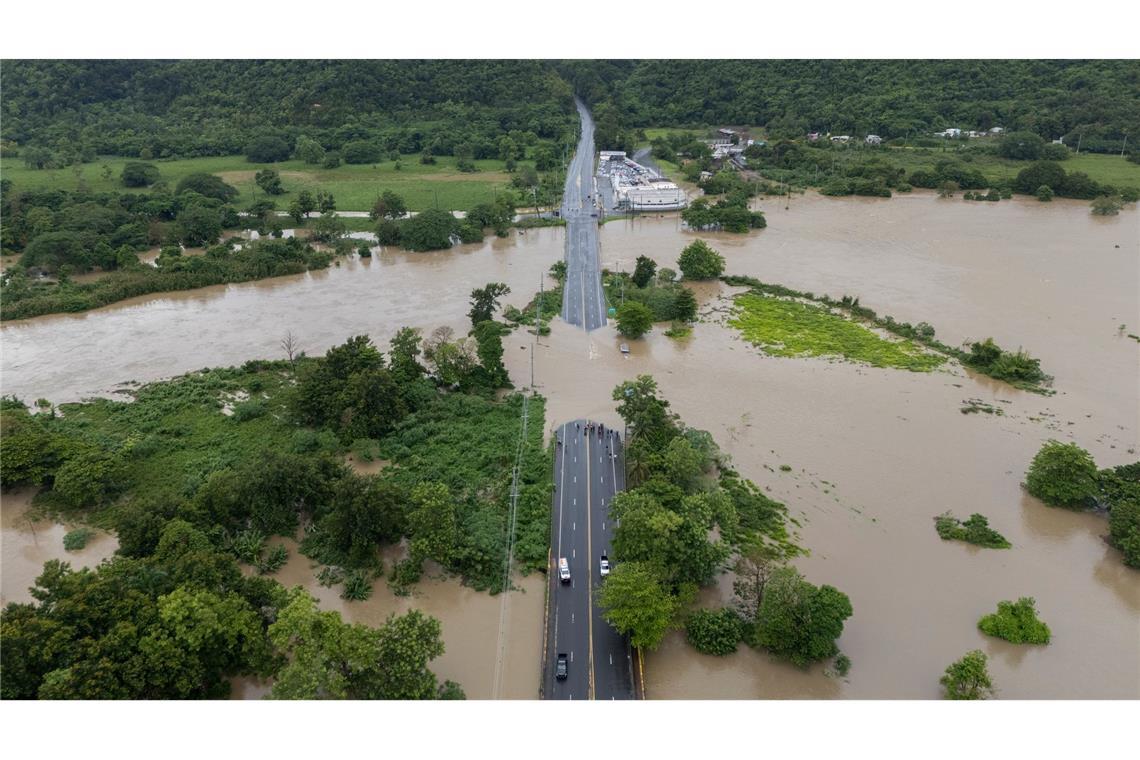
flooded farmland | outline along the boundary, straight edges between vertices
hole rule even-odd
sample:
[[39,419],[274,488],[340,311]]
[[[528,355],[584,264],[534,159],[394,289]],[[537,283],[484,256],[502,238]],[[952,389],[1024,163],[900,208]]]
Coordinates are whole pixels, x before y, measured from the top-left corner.
[[[609,392],[620,381],[649,372],[686,423],[710,431],[742,472],[787,504],[810,555],[795,561],[811,582],[833,584],[850,596],[855,611],[838,643],[854,664],[846,679],[794,668],[744,648],[726,659],[699,655],[674,633],[645,662],[649,698],[937,698],[941,670],[971,648],[987,651],[999,698],[1140,698],[1140,579],[1104,541],[1105,518],[1046,508],[1019,488],[1026,466],[1044,439],[1075,440],[1105,468],[1138,459],[1140,345],[1126,336],[1140,329],[1140,224],[1134,207],[1113,218],[1092,218],[1085,203],[1026,199],[974,205],[918,194],[886,200],[806,197],[762,202],[770,227],[746,236],[702,234],[727,257],[728,271],[832,296],[859,295],[863,304],[905,322],[929,321],[946,344],[990,336],[1007,348],[1025,347],[1055,379],[1056,396],[1035,395],[953,368],[924,375],[830,361],[766,358],[718,323],[713,313],[732,290],[712,282],[697,288],[707,318],[681,341],[654,331],[622,358],[613,327],[587,334],[558,322],[536,348],[531,335],[517,332],[504,340],[506,361],[517,386],[528,382],[532,350],[537,388],[548,398],[547,424],[584,416],[620,426]],[[112,392],[121,381],[155,379],[198,368],[280,356],[278,340],[291,329],[311,354],[365,331],[382,344],[403,325],[465,329],[468,292],[489,281],[506,281],[514,292],[504,300],[521,306],[537,288],[540,275],[562,256],[562,230],[553,227],[428,255],[389,251],[322,272],[138,299],[80,315],[54,315],[3,325],[3,392],[58,402]],[[311,588],[325,607],[370,624],[413,603],[442,619],[448,651],[433,667],[441,677],[459,681],[471,697],[491,696],[500,600],[442,580],[421,583],[422,597],[388,599],[382,581],[367,603],[344,603],[332,590],[315,587],[306,559],[295,554],[279,578]],[[601,234],[603,265],[630,271],[638,254],[672,267],[683,245],[699,236],[682,229],[677,217],[642,218],[605,224]],[[511,641],[530,648],[506,674],[505,696],[534,696],[538,681],[543,590],[540,582],[512,600]],[[1047,647],[1015,647],[981,635],[974,626],[999,600],[1032,595],[1054,638]],[[962,517],[980,511],[1014,546],[1003,552],[940,541],[931,518],[947,509]],[[38,572],[26,532],[13,533],[5,494],[3,595]],[[971,397],[1002,408],[1003,416],[963,415],[958,409]],[[709,605],[729,600],[731,582],[702,592]]]

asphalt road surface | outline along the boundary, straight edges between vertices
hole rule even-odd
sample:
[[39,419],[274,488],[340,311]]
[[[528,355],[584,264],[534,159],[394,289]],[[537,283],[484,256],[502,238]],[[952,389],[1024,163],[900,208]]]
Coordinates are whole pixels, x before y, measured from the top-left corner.
[[[600,556],[609,555],[614,526],[608,515],[613,496],[624,487],[624,461],[620,437],[615,431],[590,429],[588,420],[578,420],[565,424],[555,431],[561,444],[556,444],[554,501],[552,513],[552,570],[550,577],[544,685],[546,699],[634,699],[633,660],[628,641],[607,624],[596,605],[596,593],[601,583]],[[555,678],[557,655],[564,652],[569,658],[568,678],[560,681]],[[558,572],[559,558],[567,558],[571,573],[570,583],[561,583]]]
[[567,276],[564,292],[562,317],[567,323],[584,327],[588,332],[607,324],[605,300],[601,284],[598,239],[598,207],[594,173],[594,127],[592,119],[584,104],[578,100],[577,105],[581,120],[581,136],[573,159],[568,169],[561,212],[566,222],[566,252]]

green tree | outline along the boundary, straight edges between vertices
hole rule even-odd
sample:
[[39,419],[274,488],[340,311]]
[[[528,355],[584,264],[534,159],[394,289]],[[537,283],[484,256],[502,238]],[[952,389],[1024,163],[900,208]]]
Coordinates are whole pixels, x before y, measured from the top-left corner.
[[85,448],[70,454],[56,472],[52,491],[57,494],[69,505],[75,508],[88,508],[100,506],[114,493],[120,488],[123,471],[123,462],[119,456],[101,451],[94,448]]
[[412,541],[414,553],[418,552],[421,557],[434,559],[445,565],[449,562],[458,542],[458,525],[454,499],[447,485],[439,482],[421,482],[413,488],[411,494],[411,506],[408,513],[408,526]]
[[267,195],[282,195],[285,191],[282,185],[281,178],[279,172],[273,169],[263,169],[255,173],[255,182]]
[[1045,144],[1044,140],[1038,135],[1030,132],[1021,131],[1007,133],[998,144],[998,154],[1005,158],[1017,160],[1034,160],[1038,159]]
[[997,612],[982,617],[978,622],[978,627],[983,633],[1001,638],[1015,644],[1027,643],[1032,644],[1048,644],[1052,636],[1049,627],[1036,616],[1035,601],[1032,597],[1021,597],[1017,602],[1003,601],[999,602]]
[[203,205],[193,204],[183,209],[179,214],[176,221],[180,241],[187,247],[194,247],[211,245],[218,240],[222,233],[222,227],[220,214],[218,210]]
[[377,652],[377,676],[369,684],[367,699],[425,700],[438,698],[439,686],[436,676],[428,667],[428,663],[444,653],[440,621],[414,609],[400,616],[391,615],[379,632]]
[[316,202],[311,192],[307,190],[301,190],[290,204],[289,213],[298,225],[303,224],[309,213],[316,209]]
[[657,269],[657,265],[655,261],[645,256],[638,256],[634,272],[632,276],[632,281],[640,288],[646,287],[653,278]]
[[334,195],[330,192],[326,191],[317,191],[315,199],[317,206],[317,210],[323,214],[336,211],[336,203]]
[[299,136],[294,149],[294,154],[297,159],[309,164],[319,164],[323,162],[326,152],[322,145],[315,140],[306,136]]
[[447,249],[452,245],[451,237],[458,231],[459,223],[450,212],[436,209],[428,209],[401,223],[400,230],[400,239],[402,247],[414,251],[423,251]]
[[959,660],[947,667],[944,675],[939,680],[944,688],[945,698],[953,700],[978,700],[985,699],[993,695],[995,691],[987,667],[987,656],[979,650],[972,650]]
[[634,438],[644,437],[651,448],[662,447],[677,433],[675,418],[668,410],[669,404],[667,400],[658,397],[656,381],[649,375],[640,375],[633,381],[627,381],[615,387],[611,397],[618,402],[617,411],[628,427],[632,446]]
[[616,317],[617,321],[617,329],[620,334],[628,338],[635,339],[639,338],[652,329],[654,315],[650,308],[640,302],[631,300],[618,308]]
[[1055,440],[1048,440],[1041,448],[1032,461],[1026,476],[1026,486],[1029,493],[1049,505],[1076,508],[1087,506],[1095,493],[1097,473],[1094,461],[1089,453],[1074,443],[1063,444]]
[[[1120,195],[1102,195],[1094,199],[1091,204],[1091,211],[1094,215],[1105,216],[1109,216],[1118,215],[1124,204]],[[1080,197],[1069,193],[1065,193],[1071,197]]]
[[652,569],[646,564],[635,562],[622,562],[609,575],[598,593],[598,603],[606,620],[620,633],[629,635],[633,646],[640,649],[656,649],[673,623],[677,610],[677,601],[662,585]]
[[754,643],[767,649],[801,667],[835,655],[838,651],[836,641],[843,631],[844,620],[853,612],[848,596],[828,585],[817,587],[805,580],[795,569],[785,567],[774,572],[766,585],[756,621]]
[[423,365],[419,363],[418,359],[421,354],[421,337],[417,329],[409,327],[402,327],[391,340],[389,354],[390,366],[393,376],[402,387],[422,379],[426,371]]
[[124,167],[120,176],[122,184],[127,187],[147,187],[158,181],[160,176],[158,168],[152,164],[137,162],[129,162]]
[[12,405],[0,409],[0,460],[4,464],[0,469],[0,486],[6,489],[18,485],[39,485],[56,469],[60,459],[60,445],[56,438],[43,425],[39,417],[29,414],[25,407]]
[[290,149],[288,143],[280,137],[275,135],[262,135],[252,140],[245,148],[247,160],[252,163],[273,163],[287,160],[290,154]]
[[1043,184],[1037,188],[1036,193],[1035,193],[1038,200],[1042,202],[1049,202],[1054,198],[1054,193],[1050,186]]
[[237,197],[238,193],[237,189],[227,184],[220,178],[214,175],[206,173],[198,173],[184,176],[178,183],[175,190],[176,196],[189,192],[194,192],[204,196],[226,202],[230,201]]
[[481,288],[471,290],[470,303],[471,307],[468,314],[473,326],[477,326],[481,323],[493,319],[495,311],[499,308],[499,299],[511,292],[509,287],[504,283],[492,282]]
[[316,240],[327,243],[331,243],[342,237],[346,233],[347,229],[345,222],[332,211],[328,211],[323,213],[313,221],[311,225],[312,237]]
[[338,432],[341,440],[347,442],[363,438],[378,438],[389,432],[407,413],[401,388],[387,368],[380,367],[350,374],[336,402],[338,413]]
[[701,609],[690,614],[685,622],[686,637],[689,643],[700,652],[711,655],[724,656],[735,652],[741,637],[741,622],[736,612],[729,607],[718,610]]
[[685,322],[691,322],[696,320],[698,304],[695,295],[691,289],[682,286],[678,288],[673,307],[673,318]]
[[1061,188],[1065,182],[1066,174],[1064,169],[1057,163],[1050,161],[1039,161],[1019,171],[1014,180],[1014,189],[1021,193],[1029,194],[1035,192],[1043,185],[1052,188]]
[[723,272],[725,267],[725,260],[720,254],[709,246],[702,240],[697,240],[684,248],[678,260],[678,266],[686,279],[695,280],[713,279],[720,276]]
[[476,350],[481,364],[487,374],[492,387],[497,388],[509,385],[509,377],[502,360],[503,354],[503,345],[502,341],[503,329],[498,323],[488,320],[477,324],[473,331],[477,346]]
[[286,664],[277,673],[271,696],[276,699],[434,699],[446,694],[452,697],[462,695],[456,684],[446,684],[442,690],[427,663],[444,653],[439,621],[415,610],[398,617],[392,615],[379,630],[342,622],[339,613],[319,610],[314,599],[300,587],[289,593],[289,601],[268,630],[269,638]]
[[404,216],[407,211],[406,201],[400,195],[390,190],[385,190],[375,201],[368,215],[375,221],[382,219],[395,220]]

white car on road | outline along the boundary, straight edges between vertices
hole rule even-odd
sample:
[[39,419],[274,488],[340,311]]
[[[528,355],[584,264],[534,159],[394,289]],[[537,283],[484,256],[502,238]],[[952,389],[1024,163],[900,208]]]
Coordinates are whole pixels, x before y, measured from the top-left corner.
[[607,556],[603,554],[600,560],[600,572],[601,576],[608,576],[611,568],[610,563]]

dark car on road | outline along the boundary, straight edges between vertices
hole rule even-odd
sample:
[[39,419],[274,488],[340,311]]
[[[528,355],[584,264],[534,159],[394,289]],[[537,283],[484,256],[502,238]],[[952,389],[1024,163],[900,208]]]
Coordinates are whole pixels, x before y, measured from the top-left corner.
[[568,676],[568,656],[564,653],[559,653],[557,657],[556,670],[556,680],[566,680]]

